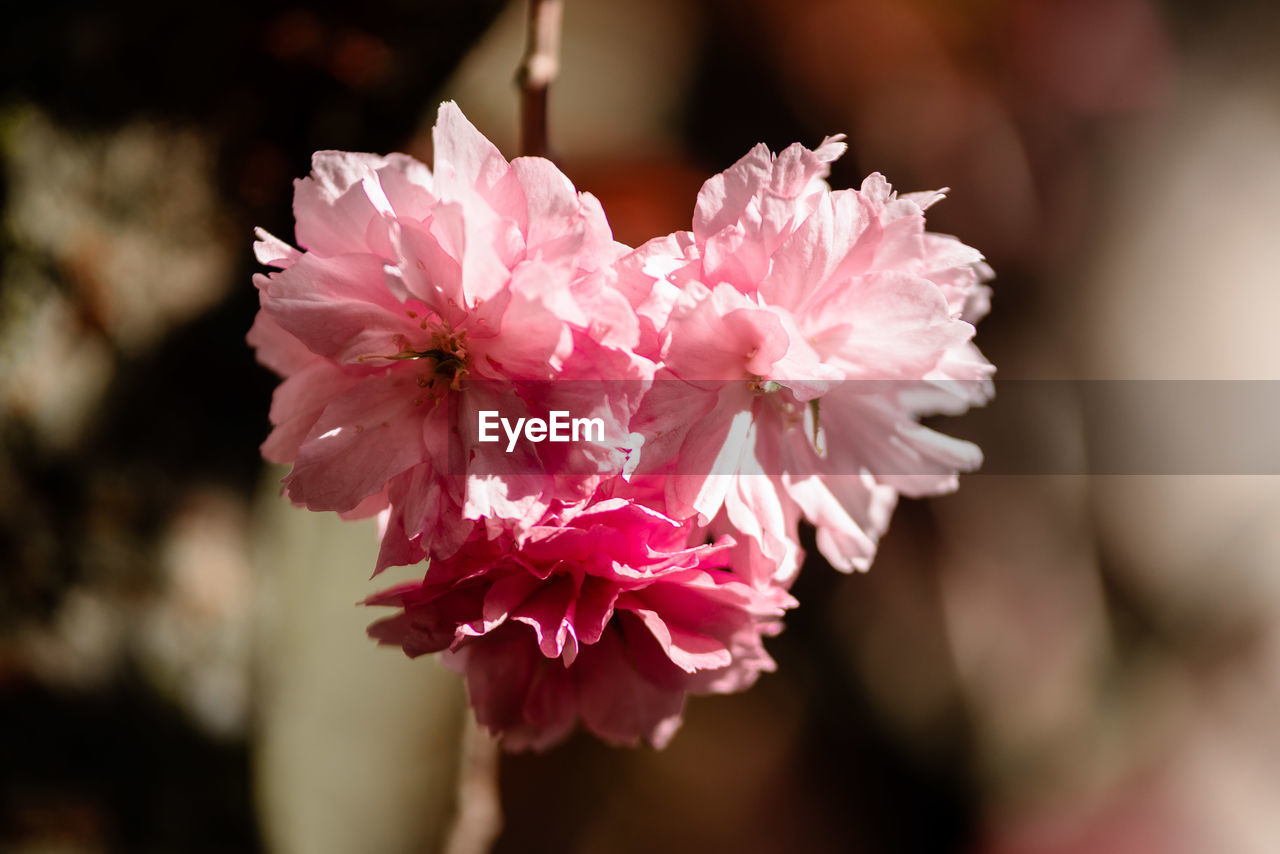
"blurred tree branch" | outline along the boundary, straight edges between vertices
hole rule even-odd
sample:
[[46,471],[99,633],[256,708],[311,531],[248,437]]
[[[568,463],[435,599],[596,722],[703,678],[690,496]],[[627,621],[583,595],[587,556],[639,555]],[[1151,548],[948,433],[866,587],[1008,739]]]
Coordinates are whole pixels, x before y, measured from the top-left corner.
[[563,11],[563,0],[529,0],[529,10],[526,51],[517,74],[517,82],[521,91],[521,153],[525,155],[548,156],[547,105],[548,89],[558,74],[560,63],[560,36]]
[[456,814],[443,851],[447,854],[485,854],[490,851],[502,828],[502,817],[498,775],[500,752],[497,741],[477,724],[472,713],[468,710],[459,767]]

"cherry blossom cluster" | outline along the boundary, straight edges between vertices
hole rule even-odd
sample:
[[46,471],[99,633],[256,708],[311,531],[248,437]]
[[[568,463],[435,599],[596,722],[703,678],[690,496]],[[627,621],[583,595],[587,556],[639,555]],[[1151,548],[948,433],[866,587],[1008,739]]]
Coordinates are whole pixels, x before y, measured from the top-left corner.
[[981,460],[978,448],[920,425],[923,415],[959,412],[990,397],[992,368],[970,341],[988,306],[987,270],[978,252],[950,237],[925,232],[924,213],[942,194],[896,194],[879,174],[854,189],[831,191],[825,177],[845,147],[838,137],[774,154],[762,145],[702,186],[690,229],[631,248],[615,241],[601,205],[542,157],[505,158],[450,102],[436,119],[432,167],[407,156],[319,152],[295,191],[296,249],[260,230],[256,257],[276,271],[254,277],[262,305],[248,337],[261,362],[284,377],[273,397],[264,457],[292,465],[283,492],[300,507],[380,520],[381,544],[375,568],[424,564],[423,579],[374,595],[367,604],[394,608],[369,634],[414,656],[436,652],[464,674],[477,719],[512,749],[549,747],[579,725],[612,743],[664,745],[678,727],[686,695],[742,691],[773,666],[762,639],[778,631],[802,559],[797,526],[811,523],[821,555],[843,571],[869,566],[898,496],[944,493]]

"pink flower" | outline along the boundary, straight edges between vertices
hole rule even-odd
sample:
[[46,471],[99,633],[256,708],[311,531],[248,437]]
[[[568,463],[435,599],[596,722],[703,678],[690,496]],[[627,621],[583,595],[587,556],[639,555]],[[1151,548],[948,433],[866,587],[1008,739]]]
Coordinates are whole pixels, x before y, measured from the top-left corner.
[[[271,404],[274,429],[262,448],[269,460],[294,463],[284,489],[297,505],[356,516],[389,510],[380,566],[446,554],[459,546],[479,519],[494,529],[526,527],[557,501],[580,501],[600,476],[622,469],[632,398],[595,394],[589,398],[547,380],[646,380],[653,367],[633,352],[640,332],[634,309],[617,288],[613,264],[627,248],[614,242],[598,201],[577,191],[552,163],[539,157],[506,161],[452,103],[444,103],[434,129],[435,161],[432,170],[408,156],[318,152],[309,178],[296,182],[294,209],[301,252],[260,231],[257,258],[280,271],[255,277],[262,308],[249,336],[261,360],[285,377]],[[478,410],[564,408],[568,395],[578,416],[604,419],[605,442],[578,445],[548,465],[532,450],[509,456],[501,445],[476,442]]]
[[[841,570],[868,567],[898,497],[944,492],[981,459],[977,448],[924,428],[921,416],[961,411],[990,397],[992,368],[972,344],[973,324],[988,308],[987,269],[975,249],[924,230],[924,210],[942,194],[896,195],[878,174],[857,189],[832,192],[824,180],[844,144],[829,138],[814,152],[795,144],[775,157],[763,145],[703,186],[690,230],[656,240],[635,251],[614,242],[600,205],[541,157],[506,160],[449,102],[439,108],[432,169],[406,156],[317,152],[311,176],[296,183],[297,249],[260,231],[257,258],[277,271],[255,277],[262,307],[248,336],[262,362],[285,377],[273,398],[266,458],[293,464],[284,491],[298,505],[352,517],[381,514],[382,542],[376,568],[429,561],[423,578],[367,600],[398,611],[370,627],[370,635],[413,656],[436,652],[464,674],[477,719],[513,749],[549,747],[580,724],[611,743],[665,745],[678,726],[687,695],[741,691],[774,666],[761,639],[778,631],[802,557],[796,530],[802,518],[816,526],[818,549]],[[483,414],[552,420],[555,412],[600,423],[605,438],[548,445],[486,438]]]
[[741,691],[775,666],[760,642],[763,634],[776,632],[782,609],[794,603],[785,592],[748,586],[722,566],[731,538],[706,546],[703,532],[629,499],[602,497],[579,510],[542,520],[519,545],[509,534],[488,540],[477,532],[450,558],[432,561],[422,582],[403,585],[370,598],[368,604],[394,606],[401,611],[372,625],[369,633],[382,643],[401,646],[411,657],[444,650],[446,662],[464,674],[479,723],[500,735],[508,749],[544,748],[563,738],[578,722],[609,743],[664,745],[678,728],[685,695]]
[[665,507],[675,517],[694,516],[717,531],[734,530],[748,538],[744,570],[758,583],[789,583],[800,566],[794,525],[803,516],[816,526],[818,547],[840,569],[867,568],[899,494],[925,495],[954,489],[957,472],[976,467],[982,458],[976,447],[922,427],[922,415],[960,411],[989,397],[991,367],[970,342],[989,293],[979,280],[990,274],[979,253],[950,237],[925,232],[924,211],[941,193],[896,195],[880,175],[869,176],[859,190],[831,191],[824,179],[845,145],[834,137],[813,151],[794,144],[775,157],[761,144],[727,171],[707,181],[698,197],[692,230],[652,241],[618,265],[642,317],[642,338],[660,346],[661,371],[632,428],[647,435],[641,471],[669,474]]

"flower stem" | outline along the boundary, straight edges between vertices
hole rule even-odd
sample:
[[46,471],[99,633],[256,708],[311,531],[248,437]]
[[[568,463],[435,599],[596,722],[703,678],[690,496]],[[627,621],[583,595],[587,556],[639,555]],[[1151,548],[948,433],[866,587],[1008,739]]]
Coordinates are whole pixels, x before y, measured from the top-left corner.
[[521,153],[525,155],[548,156],[547,107],[548,88],[559,72],[560,36],[564,0],[529,0],[526,51],[517,75],[517,81],[521,91]]
[[467,709],[458,780],[458,802],[454,820],[443,849],[446,854],[487,854],[500,833],[502,825],[502,813],[498,780],[499,748],[496,740],[476,724],[473,715]]

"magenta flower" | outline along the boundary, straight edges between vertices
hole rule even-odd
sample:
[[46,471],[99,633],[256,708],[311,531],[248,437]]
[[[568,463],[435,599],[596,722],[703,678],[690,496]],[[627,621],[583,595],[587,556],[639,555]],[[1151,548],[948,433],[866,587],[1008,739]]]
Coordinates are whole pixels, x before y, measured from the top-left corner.
[[424,579],[371,597],[367,604],[396,606],[401,612],[371,625],[370,634],[382,643],[401,646],[411,657],[444,650],[446,662],[465,674],[470,698],[480,723],[501,736],[508,749],[545,748],[567,735],[577,722],[610,743],[664,745],[676,731],[686,695],[741,691],[775,666],[761,644],[762,635],[775,632],[783,609],[794,603],[783,590],[751,587],[723,568],[729,537],[708,546],[705,533],[627,498],[602,498],[579,510],[540,521],[520,545],[509,534],[488,540],[477,530],[452,557],[431,562]]
[[897,196],[879,174],[868,177],[859,190],[831,191],[823,179],[845,145],[833,137],[813,152],[795,144],[775,157],[762,144],[725,172],[707,181],[697,200],[692,230],[652,241],[619,264],[644,318],[642,337],[660,347],[661,366],[655,386],[632,427],[648,436],[641,470],[669,474],[666,510],[678,518],[695,515],[718,530],[734,530],[752,541],[745,569],[759,583],[789,583],[800,565],[794,525],[801,516],[816,525],[818,547],[830,562],[843,569],[867,568],[899,494],[932,494],[955,488],[957,471],[975,468],[982,458],[976,447],[920,426],[922,414],[960,411],[989,397],[991,367],[971,343],[975,321],[986,309],[985,267],[978,252],[949,237],[925,232],[924,211],[941,193]]
[[[601,474],[622,470],[633,395],[581,394],[547,380],[646,380],[653,367],[634,352],[639,332],[635,311],[615,286],[613,263],[627,248],[615,242],[596,199],[577,192],[551,162],[537,157],[506,161],[452,103],[444,103],[436,120],[434,169],[405,156],[318,152],[311,176],[296,183],[294,210],[301,253],[260,231],[257,257],[280,271],[255,277],[262,307],[249,338],[263,362],[285,376],[271,404],[274,430],[262,448],[269,460],[294,463],[284,490],[300,506],[358,516],[390,509],[380,566],[447,554],[459,546],[475,523],[520,529],[536,520],[556,501],[581,501]],[[530,450],[508,455],[500,443],[477,443],[477,412],[519,405],[547,410],[570,405],[556,395],[569,395],[576,415],[603,419],[605,440],[576,445],[546,465]]]

